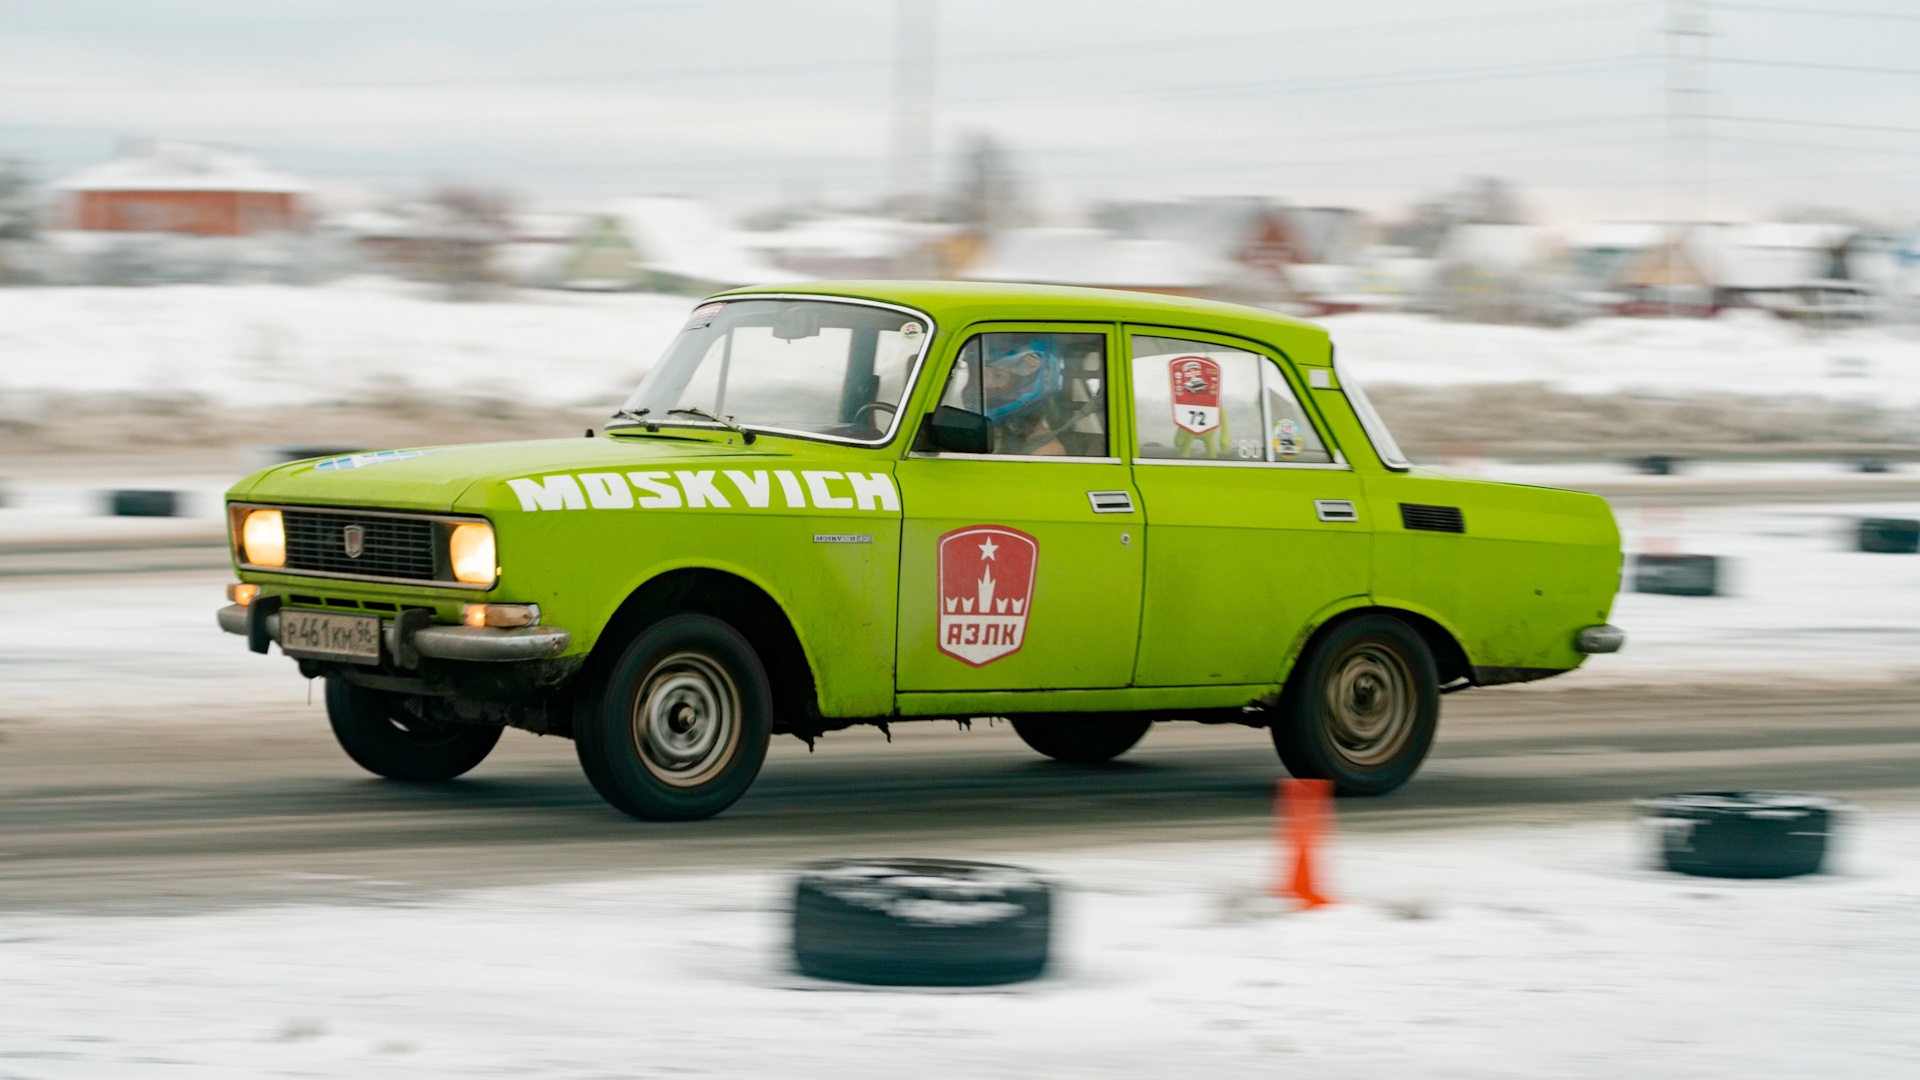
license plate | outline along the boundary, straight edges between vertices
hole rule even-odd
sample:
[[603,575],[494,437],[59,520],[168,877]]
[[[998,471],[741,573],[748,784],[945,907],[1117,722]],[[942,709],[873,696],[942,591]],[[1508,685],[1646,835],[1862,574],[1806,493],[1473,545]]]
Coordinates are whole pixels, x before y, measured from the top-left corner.
[[282,609],[281,614],[281,649],[287,655],[307,658],[344,660],[357,663],[378,664],[380,659],[380,620],[375,617]]

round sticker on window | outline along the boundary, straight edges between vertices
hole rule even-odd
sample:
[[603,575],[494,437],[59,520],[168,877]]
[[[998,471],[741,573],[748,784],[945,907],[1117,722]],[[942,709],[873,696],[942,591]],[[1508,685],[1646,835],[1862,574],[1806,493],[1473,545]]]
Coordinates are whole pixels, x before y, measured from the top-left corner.
[[917,340],[924,331],[918,322],[909,321],[902,325],[899,332],[904,340],[911,341]]
[[1273,447],[1277,456],[1283,459],[1290,459],[1298,456],[1300,452],[1300,444],[1296,422],[1290,418],[1282,418],[1275,425],[1272,432]]

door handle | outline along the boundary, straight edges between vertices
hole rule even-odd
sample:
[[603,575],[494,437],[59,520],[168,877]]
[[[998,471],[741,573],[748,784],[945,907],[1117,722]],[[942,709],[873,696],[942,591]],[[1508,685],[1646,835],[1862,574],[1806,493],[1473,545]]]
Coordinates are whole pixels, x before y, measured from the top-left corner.
[[1314,503],[1318,519],[1325,522],[1357,522],[1358,516],[1356,506],[1351,500],[1337,499],[1316,499]]
[[1097,514],[1131,514],[1135,510],[1130,491],[1089,491],[1087,493],[1093,512]]

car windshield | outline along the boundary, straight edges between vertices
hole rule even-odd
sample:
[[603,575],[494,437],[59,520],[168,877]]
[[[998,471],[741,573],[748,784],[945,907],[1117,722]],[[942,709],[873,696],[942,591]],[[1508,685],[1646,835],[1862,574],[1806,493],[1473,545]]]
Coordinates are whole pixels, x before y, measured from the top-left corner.
[[866,442],[886,441],[897,424],[899,404],[929,336],[928,320],[911,313],[868,305],[817,300],[744,299],[710,302],[699,307],[663,357],[646,376],[617,416],[634,422],[715,426],[716,418],[743,427]]

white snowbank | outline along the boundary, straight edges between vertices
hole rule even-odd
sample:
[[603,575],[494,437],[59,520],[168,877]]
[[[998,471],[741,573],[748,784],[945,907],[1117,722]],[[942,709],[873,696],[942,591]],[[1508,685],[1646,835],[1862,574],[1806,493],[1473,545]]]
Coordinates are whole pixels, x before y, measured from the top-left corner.
[[0,289],[0,394],[19,391],[116,392],[166,396],[197,395],[219,404],[247,407],[414,394],[485,396],[547,404],[618,401],[628,394],[684,322],[690,298],[642,294],[587,294],[522,291],[508,301],[457,303],[432,298],[422,289],[375,278],[313,288],[269,285]]
[[[389,395],[399,389],[499,397],[553,404],[614,401],[629,391],[679,328],[693,301],[686,297],[522,291],[505,301],[450,303],[419,287],[367,278],[314,288],[269,285],[0,289],[0,393],[27,390],[193,393],[223,404],[251,406]],[[1366,382],[1432,385],[1537,381],[1580,394],[1628,390],[1677,395],[1706,391],[1830,399],[1861,399],[1896,407],[1920,402],[1920,344],[1892,328],[1852,329],[1821,336],[1769,317],[1745,312],[1710,322],[1609,319],[1558,329],[1463,324],[1406,314],[1354,314],[1326,319],[1341,355]]]
[[1920,342],[1898,327],[1859,328],[1820,333],[1755,312],[1733,312],[1714,320],[1596,319],[1562,329],[1458,323],[1405,314],[1349,314],[1324,319],[1341,357],[1365,383],[1431,385],[1538,382],[1566,392],[1585,394],[1629,392],[1680,396],[1702,392],[1818,399],[1862,400],[1893,408],[1920,404]]
[[939,993],[847,987],[798,977],[787,965],[787,874],[776,866],[760,872],[484,890],[427,902],[294,906],[176,916],[0,915],[0,959],[10,991],[0,1030],[8,1073],[39,1078],[141,1075],[443,1077],[524,1073],[549,1078],[673,1075],[813,1077],[1515,1077],[1908,1077],[1920,1048],[1910,1006],[1920,966],[1920,817],[1892,815],[1851,823],[1855,842],[1830,874],[1781,882],[1721,882],[1656,873],[1628,823],[1344,837],[1334,842],[1331,909],[1284,915],[1256,894],[1272,876],[1275,853],[1259,842],[1128,848],[1090,857],[1019,857],[1063,886],[1053,972],[1039,981],[998,990]]

